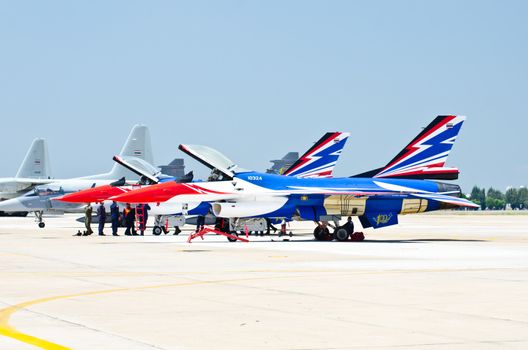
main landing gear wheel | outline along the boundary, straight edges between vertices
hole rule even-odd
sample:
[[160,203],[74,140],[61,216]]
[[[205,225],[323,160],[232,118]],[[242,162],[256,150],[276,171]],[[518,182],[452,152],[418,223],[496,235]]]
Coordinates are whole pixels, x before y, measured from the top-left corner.
[[162,232],[162,228],[159,226],[154,226],[153,231],[153,235],[159,236]]
[[[238,240],[230,237],[227,237],[228,241],[233,242],[237,241]],[[236,236],[238,237],[238,233],[235,231],[231,231],[230,233],[231,235]]]
[[316,240],[321,241],[326,241],[330,235],[329,229],[326,227],[316,226],[313,233]]
[[339,227],[335,230],[334,235],[335,239],[336,239],[339,241],[345,241],[348,239],[349,233],[346,229],[342,227]]
[[44,222],[40,222],[39,224],[38,222],[38,227],[40,228],[44,228],[45,227],[45,223]]

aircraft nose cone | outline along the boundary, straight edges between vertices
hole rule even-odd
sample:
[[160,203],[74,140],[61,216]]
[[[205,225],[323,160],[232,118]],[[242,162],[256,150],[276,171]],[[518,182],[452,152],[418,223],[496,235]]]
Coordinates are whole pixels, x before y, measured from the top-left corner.
[[54,198],[52,199],[54,200],[63,202],[74,203],[88,203],[93,201],[93,199],[87,197],[91,197],[83,193],[79,193],[84,191],[80,191],[80,192],[78,192],[67,194],[60,197]]
[[162,193],[158,192],[154,189],[148,188],[143,188],[141,189],[135,190],[125,193],[111,197],[110,196],[110,200],[112,200],[123,203],[149,203],[166,201],[169,198],[165,198]]
[[22,203],[19,198],[15,198],[0,202],[0,211],[8,212],[27,211],[29,208]]
[[110,197],[123,193],[125,190],[120,187],[116,187],[107,185],[94,188],[91,188],[68,194],[56,199],[63,202],[76,203],[82,203],[101,202],[106,200]]

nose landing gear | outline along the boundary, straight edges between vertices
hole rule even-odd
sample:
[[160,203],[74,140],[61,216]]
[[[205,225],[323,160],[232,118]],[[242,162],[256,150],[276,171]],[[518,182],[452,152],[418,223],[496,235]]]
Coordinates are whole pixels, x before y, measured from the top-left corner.
[[35,221],[37,222],[39,228],[44,228],[45,226],[45,222],[43,220],[43,211],[35,211],[34,213],[35,217]]

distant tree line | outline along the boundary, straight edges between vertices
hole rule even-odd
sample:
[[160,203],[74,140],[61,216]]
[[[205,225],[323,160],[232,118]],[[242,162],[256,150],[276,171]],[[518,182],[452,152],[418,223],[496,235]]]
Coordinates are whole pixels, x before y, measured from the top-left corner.
[[521,210],[528,209],[528,188],[524,187],[516,188],[508,188],[505,193],[491,187],[487,191],[483,188],[479,188],[478,186],[474,186],[470,194],[468,199],[479,205],[482,210],[495,210],[514,209]]

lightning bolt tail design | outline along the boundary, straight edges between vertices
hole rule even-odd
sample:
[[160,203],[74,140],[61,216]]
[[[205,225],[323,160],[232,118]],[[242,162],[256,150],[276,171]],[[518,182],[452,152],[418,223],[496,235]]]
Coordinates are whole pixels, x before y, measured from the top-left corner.
[[303,178],[309,178],[332,177],[333,170],[350,133],[332,132],[327,133],[318,141],[305,153],[288,169],[284,171],[283,175],[292,176]]
[[450,115],[446,116],[438,116],[425,128],[385,166],[374,170],[353,176],[354,177],[397,178],[432,179],[436,179],[453,180],[458,178],[459,170],[456,168],[444,167],[447,159],[462,125],[465,120],[465,116],[459,116]]

